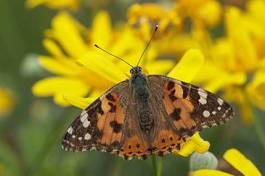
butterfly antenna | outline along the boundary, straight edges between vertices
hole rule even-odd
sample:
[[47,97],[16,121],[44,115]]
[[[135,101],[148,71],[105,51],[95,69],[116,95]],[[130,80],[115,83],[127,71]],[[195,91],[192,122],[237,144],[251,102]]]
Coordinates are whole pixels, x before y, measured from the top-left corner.
[[95,47],[99,49],[112,56],[122,61],[133,68],[133,66],[129,63],[123,59],[111,53],[100,47],[96,44],[94,44]]
[[138,66],[141,60],[149,46],[155,34],[158,29],[158,25],[156,23],[155,28],[151,36],[151,37],[143,51],[138,61],[137,66]]

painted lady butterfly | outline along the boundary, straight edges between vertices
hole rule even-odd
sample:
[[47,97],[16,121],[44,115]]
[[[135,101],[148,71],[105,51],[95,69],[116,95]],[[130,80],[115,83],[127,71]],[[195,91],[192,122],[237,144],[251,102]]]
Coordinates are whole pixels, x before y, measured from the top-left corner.
[[[203,129],[221,124],[232,118],[234,113],[230,105],[216,95],[190,84],[161,75],[143,75],[141,67],[137,66],[130,69],[131,78],[117,84],[86,108],[73,122],[64,135],[62,143],[63,149],[67,151],[76,151],[99,150],[114,153],[126,159],[130,159],[134,157],[141,159],[145,159],[152,154],[162,156],[180,149],[188,137],[192,136],[194,133]],[[148,45],[150,44],[151,38]]]

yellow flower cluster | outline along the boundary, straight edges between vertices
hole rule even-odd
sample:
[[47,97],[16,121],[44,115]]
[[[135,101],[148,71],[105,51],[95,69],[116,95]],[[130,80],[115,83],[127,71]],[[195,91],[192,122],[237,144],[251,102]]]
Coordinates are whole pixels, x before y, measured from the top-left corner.
[[[157,49],[157,53],[177,56],[184,51],[190,48],[199,48],[207,58],[206,62],[194,81],[202,85],[208,90],[214,92],[222,91],[230,102],[235,102],[239,107],[243,121],[249,124],[253,122],[253,113],[250,107],[253,105],[261,109],[265,109],[265,69],[264,65],[265,61],[264,49],[265,33],[265,22],[264,24],[265,14],[263,8],[265,8],[265,2],[262,0],[257,0],[247,1],[245,11],[235,6],[229,6],[223,7],[219,1],[211,0],[197,0],[193,1],[185,0],[181,0],[169,6],[161,4],[151,4],[135,5],[130,8],[128,13],[130,24],[142,35],[147,35],[153,23],[162,23],[164,35],[157,39],[164,45]],[[219,31],[222,26],[223,30]]]

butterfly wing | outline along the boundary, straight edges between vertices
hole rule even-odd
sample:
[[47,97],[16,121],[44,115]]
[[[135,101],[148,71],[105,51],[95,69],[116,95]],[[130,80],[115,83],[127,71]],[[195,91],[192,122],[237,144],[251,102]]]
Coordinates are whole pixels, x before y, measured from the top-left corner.
[[94,149],[104,151],[114,151],[120,148],[121,143],[123,135],[122,132],[124,129],[125,113],[124,109],[127,105],[126,100],[128,97],[125,90],[128,88],[128,80],[118,84],[112,88],[95,101],[84,110],[82,112],[72,123],[67,130],[63,138],[62,145],[64,150],[75,151],[84,151]]
[[[183,143],[180,141],[185,141],[186,138],[191,136],[197,131],[223,123],[228,120],[231,119],[234,113],[231,106],[226,102],[218,96],[200,88],[193,85],[164,76],[149,75],[148,78],[150,85],[151,92],[155,95],[156,102],[162,102],[160,103],[156,103],[160,112],[160,119],[167,122],[166,127],[161,129],[156,129],[157,133],[156,137],[153,142],[155,147],[157,147],[159,143],[161,145],[157,151],[161,153],[170,150],[175,149],[174,146],[175,146],[179,149],[179,144]],[[171,144],[174,147],[170,147]]]
[[118,84],[112,88],[95,101],[84,110],[82,112],[72,123],[68,128],[63,138],[62,145],[63,149],[67,151],[79,151],[96,150],[105,151],[117,154],[126,159],[130,159],[134,156],[141,158],[146,158],[146,153],[149,146],[141,134],[133,116],[133,107],[130,103],[129,86],[128,80]]

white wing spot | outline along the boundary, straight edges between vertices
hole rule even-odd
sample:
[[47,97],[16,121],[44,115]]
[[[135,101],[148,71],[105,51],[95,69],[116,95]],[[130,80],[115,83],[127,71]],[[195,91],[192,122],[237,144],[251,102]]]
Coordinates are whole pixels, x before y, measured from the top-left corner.
[[79,139],[81,142],[82,138],[83,137],[78,137],[78,141]]
[[204,105],[205,104],[207,104],[207,100],[204,98],[200,97],[199,102]]
[[206,93],[203,89],[199,88],[198,91],[199,97],[200,95],[199,103],[204,104],[202,105],[207,104],[207,91]]
[[67,131],[70,135],[71,134],[73,133],[73,128],[71,127],[69,127]]
[[206,93],[203,89],[199,88],[198,91],[198,93],[201,97],[206,98],[207,98],[207,91]]
[[90,140],[91,139],[91,135],[88,133],[86,133],[84,137],[85,140]]
[[221,110],[221,106],[219,106],[218,108],[219,112]]
[[222,99],[218,98],[217,101],[219,105],[222,105],[224,101]]
[[88,115],[86,111],[85,110],[83,111],[82,112],[80,116],[80,120],[82,123],[87,119]]
[[90,125],[90,121],[89,121],[86,119],[83,123],[83,127],[86,128]]
[[73,135],[72,134],[72,138],[75,138],[77,136]]
[[206,110],[203,112],[203,116],[206,118],[210,116],[210,112]]
[[214,116],[217,112],[216,111],[212,111],[212,113]]
[[96,147],[92,147],[91,146],[90,151],[96,150]]
[[212,127],[217,126],[217,125],[218,124],[214,123],[213,122]]
[[208,128],[209,126],[205,124],[201,126],[204,128]]

